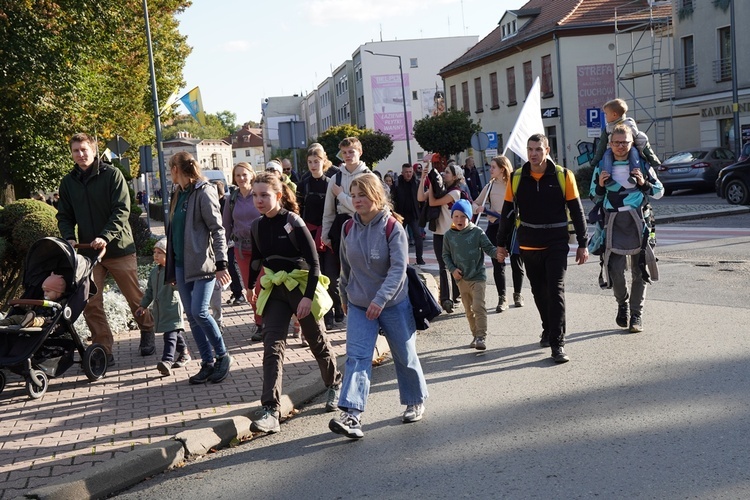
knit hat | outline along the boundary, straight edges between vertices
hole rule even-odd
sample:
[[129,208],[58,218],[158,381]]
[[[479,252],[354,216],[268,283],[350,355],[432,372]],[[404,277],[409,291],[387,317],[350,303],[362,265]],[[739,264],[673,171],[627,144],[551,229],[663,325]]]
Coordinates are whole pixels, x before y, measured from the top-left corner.
[[454,203],[451,210],[451,216],[455,211],[459,211],[465,214],[468,219],[471,220],[473,216],[473,212],[472,207],[468,200],[460,199]]
[[46,288],[57,292],[62,294],[65,293],[67,287],[64,278],[60,275],[53,273],[48,277],[46,278],[42,284],[42,288]]
[[155,243],[154,248],[154,249],[158,249],[162,251],[166,254],[167,242],[167,238],[165,237],[160,239]]
[[462,167],[454,163],[449,165],[448,165],[447,169],[449,169],[454,176],[460,179],[463,179],[465,175]]

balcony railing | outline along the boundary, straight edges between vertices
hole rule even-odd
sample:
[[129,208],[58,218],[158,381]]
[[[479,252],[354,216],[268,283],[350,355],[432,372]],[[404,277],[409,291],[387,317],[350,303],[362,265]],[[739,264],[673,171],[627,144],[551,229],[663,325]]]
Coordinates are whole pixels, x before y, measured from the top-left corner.
[[680,68],[677,68],[676,73],[678,87],[682,89],[686,88],[695,87],[697,84],[697,65],[691,65]]
[[714,60],[713,63],[714,81],[719,82],[728,81],[732,79],[732,66],[730,58],[724,58],[722,59]]

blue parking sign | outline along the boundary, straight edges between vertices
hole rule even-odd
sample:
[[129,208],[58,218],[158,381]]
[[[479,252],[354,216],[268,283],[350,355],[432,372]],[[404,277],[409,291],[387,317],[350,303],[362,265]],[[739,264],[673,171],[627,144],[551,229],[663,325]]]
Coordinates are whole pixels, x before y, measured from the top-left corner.
[[586,113],[587,128],[591,128],[598,129],[602,127],[601,109],[597,108],[587,108]]
[[486,133],[489,139],[489,143],[488,148],[491,149],[498,149],[498,136],[497,132],[493,131],[486,132]]

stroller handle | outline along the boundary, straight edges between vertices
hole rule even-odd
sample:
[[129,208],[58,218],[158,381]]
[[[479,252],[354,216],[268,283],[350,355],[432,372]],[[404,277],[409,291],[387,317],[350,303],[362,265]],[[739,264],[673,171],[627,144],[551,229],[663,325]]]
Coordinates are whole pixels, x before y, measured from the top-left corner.
[[49,307],[53,308],[58,309],[62,308],[62,305],[54,301],[47,300],[29,299],[15,299],[8,302],[9,305],[14,306],[19,305],[23,305],[39,307]]
[[[91,249],[93,248],[91,244],[85,243],[76,243],[73,248],[80,249]],[[97,256],[97,262],[101,261],[106,252],[106,246],[100,250],[98,255]]]

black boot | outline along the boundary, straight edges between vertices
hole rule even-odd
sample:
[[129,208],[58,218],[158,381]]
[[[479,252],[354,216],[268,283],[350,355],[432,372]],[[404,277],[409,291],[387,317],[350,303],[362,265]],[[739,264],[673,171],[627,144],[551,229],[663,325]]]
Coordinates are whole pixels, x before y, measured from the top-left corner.
[[616,317],[616,324],[623,328],[628,328],[629,306],[626,302],[625,304],[618,305],[618,309]]
[[143,331],[142,329],[141,334],[140,343],[139,347],[141,356],[146,356],[153,355],[156,350],[155,339],[155,335],[153,331]]

